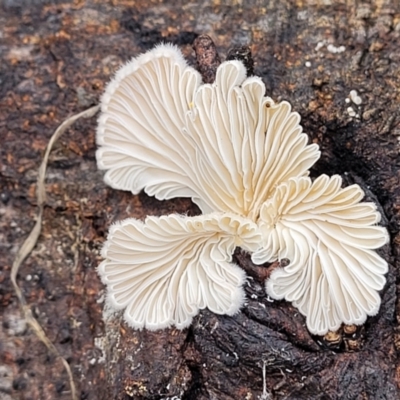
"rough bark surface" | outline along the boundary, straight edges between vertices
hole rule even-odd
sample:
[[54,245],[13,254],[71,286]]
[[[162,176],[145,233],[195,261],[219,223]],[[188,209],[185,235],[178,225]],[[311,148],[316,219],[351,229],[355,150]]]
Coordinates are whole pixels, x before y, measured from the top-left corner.
[[[312,174],[339,174],[362,185],[381,204],[391,236],[391,244],[381,251],[391,264],[379,314],[360,328],[345,327],[339,332],[323,338],[309,335],[302,316],[287,302],[270,302],[263,291],[266,270],[252,265],[244,254],[236,253],[236,260],[250,274],[247,306],[235,317],[218,316],[203,310],[188,330],[132,331],[116,316],[103,317],[104,288],[96,273],[100,250],[110,223],[124,218],[173,213],[199,213],[187,198],[161,202],[142,194],[136,196],[106,187],[94,161],[96,119],[80,121],[62,137],[51,155],[47,181],[48,198],[40,241],[19,272],[19,282],[34,313],[48,335],[71,366],[81,399],[221,399],[400,399],[400,306],[398,295],[400,200],[400,8],[397,1],[269,1],[265,2],[219,1],[93,1],[0,0],[0,400],[70,399],[67,375],[58,359],[53,358],[22,318],[8,277],[17,250],[34,224],[36,174],[47,142],[57,126],[69,116],[97,103],[107,81],[121,63],[164,40],[178,44],[193,65],[197,62],[192,49],[194,38],[203,33],[211,35],[223,60],[231,47],[251,46],[255,73],[265,80],[269,97],[288,100],[301,115],[303,128],[322,149],[322,156]],[[352,89],[357,90],[363,102],[358,106],[347,100]]]

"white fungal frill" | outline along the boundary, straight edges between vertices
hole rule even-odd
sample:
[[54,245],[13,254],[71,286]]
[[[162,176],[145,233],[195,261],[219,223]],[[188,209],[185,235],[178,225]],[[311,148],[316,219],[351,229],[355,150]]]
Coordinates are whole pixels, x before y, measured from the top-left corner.
[[259,77],[246,78],[245,66],[239,61],[223,62],[217,70],[215,84],[201,84],[201,78],[198,72],[186,64],[179,50],[169,45],[162,45],[149,52],[136,58],[119,70],[115,78],[108,86],[102,100],[102,113],[99,120],[97,141],[100,146],[97,152],[98,167],[106,170],[105,181],[114,188],[128,190],[135,194],[143,190],[161,200],[176,197],[191,197],[200,207],[204,213],[217,211],[232,212],[255,219],[261,205],[269,196],[276,185],[290,178],[308,175],[308,170],[320,156],[317,144],[307,145],[308,137],[302,131],[299,114],[291,112],[291,106],[286,102],[276,104],[265,95],[265,86]]
[[125,309],[124,318],[129,325],[135,328],[159,329],[173,325],[181,329],[188,326],[200,309],[207,308],[218,314],[234,315],[244,303],[244,292],[242,286],[245,279],[245,272],[232,262],[232,253],[237,245],[252,253],[257,249],[261,240],[261,236],[256,224],[233,214],[222,214],[214,213],[203,216],[189,217],[173,215],[159,217],[147,217],[144,223],[135,219],[127,219],[112,226],[101,255],[106,259],[100,264],[98,271],[108,288],[108,301],[114,309]]
[[376,315],[380,304],[379,290],[384,286],[387,263],[374,251],[389,241],[387,231],[377,225],[381,217],[373,203],[361,203],[364,194],[357,184],[343,189],[340,176],[322,176],[311,182],[308,171],[320,156],[318,145],[310,144],[300,125],[300,117],[286,101],[276,104],[265,93],[265,87],[260,77],[246,77],[246,67],[238,60],[224,62],[218,67],[214,84],[203,84],[200,74],[186,63],[180,51],[172,45],[159,45],[154,49],[132,60],[118,71],[103,95],[97,133],[98,149],[96,155],[99,168],[105,170],[105,180],[110,186],[137,194],[142,190],[160,200],[189,196],[200,208],[204,215],[193,218],[175,215],[147,218],[144,223],[132,218],[112,226],[102,254],[105,259],[98,270],[108,288],[108,302],[116,309],[125,309],[125,319],[134,328],[157,329],[173,325],[179,328],[187,327],[199,310],[206,307],[218,314],[232,315],[242,307],[244,272],[230,261],[236,246],[251,253],[256,265],[289,258],[289,266],[273,270],[266,287],[270,297],[291,301],[306,317],[309,331],[320,335],[339,328],[342,323],[362,324],[368,315]]
[[351,324],[362,324],[367,317],[377,313],[380,305],[380,297],[378,293],[384,286],[387,263],[374,250],[389,242],[386,229],[374,225],[381,220],[374,203],[359,203],[365,194],[357,184],[341,189],[342,180],[340,176],[327,177],[323,174],[313,182],[308,178],[294,178],[278,186],[272,197],[262,205],[259,224],[264,238],[264,247],[253,254],[252,259],[256,264],[283,259],[290,259],[290,265],[273,271],[266,285],[267,294],[275,299],[285,299],[292,302],[307,318],[307,325],[310,332],[320,335],[337,330],[342,323]]

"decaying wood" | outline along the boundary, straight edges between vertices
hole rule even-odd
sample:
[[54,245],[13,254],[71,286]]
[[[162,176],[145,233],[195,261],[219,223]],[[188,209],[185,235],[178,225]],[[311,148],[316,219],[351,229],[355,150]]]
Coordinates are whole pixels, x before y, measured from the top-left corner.
[[70,117],[61,124],[56,130],[52,136],[46,148],[45,154],[41,163],[38,173],[36,192],[37,205],[38,207],[35,225],[18,251],[13,262],[10,275],[10,279],[23,314],[23,318],[35,333],[38,338],[52,354],[61,359],[68,376],[72,399],[77,400],[77,396],[76,389],[71,369],[69,365],[64,358],[60,355],[58,350],[48,338],[41,326],[33,315],[30,307],[27,303],[25,297],[20,288],[17,282],[17,276],[20,267],[24,260],[29,257],[37,242],[41,232],[43,212],[46,200],[45,185],[46,172],[49,156],[54,145],[66,130],[76,121],[80,118],[89,118],[94,116],[99,109],[98,105],[78,114]]
[[204,83],[212,83],[215,79],[216,71],[221,62],[215,45],[212,39],[207,35],[203,34],[196,38],[193,44],[193,48],[195,52],[197,61],[196,66],[202,76]]
[[242,61],[246,68],[247,72],[247,76],[252,76],[254,73],[254,61],[252,56],[250,47],[248,46],[236,46],[238,47],[231,48],[228,52],[226,59],[227,60],[238,60]]
[[[104,288],[94,270],[101,260],[99,252],[110,224],[123,218],[176,213],[196,214],[200,211],[186,198],[161,202],[142,194],[136,196],[106,187],[95,163],[95,118],[79,121],[59,141],[49,159],[42,233],[30,257],[22,264],[17,279],[33,314],[63,357],[70,363],[81,399],[259,399],[396,399],[400,397],[400,313],[396,280],[399,266],[400,186],[399,165],[400,11],[396,1],[354,3],[277,1],[259,5],[187,2],[182,6],[170,1],[102,2],[34,2],[10,0],[0,3],[0,309],[0,399],[71,399],[67,374],[59,362],[27,327],[10,283],[10,271],[16,252],[33,226],[37,205],[35,194],[38,167],[48,141],[57,126],[69,116],[98,103],[103,87],[121,63],[165,40],[177,43],[194,66],[196,61],[191,45],[198,34],[210,34],[223,60],[229,49],[249,45],[253,56],[255,73],[265,80],[268,95],[275,100],[287,99],[302,116],[302,125],[312,141],[319,144],[323,155],[311,174],[342,174],[350,184],[354,180],[381,204],[392,239],[382,253],[391,264],[379,314],[360,327],[345,327],[323,338],[309,335],[303,317],[287,302],[272,302],[262,289],[267,270],[252,265],[244,253],[234,255],[250,277],[246,290],[248,301],[242,312],[235,317],[218,316],[204,310],[186,331],[172,329],[156,332],[134,331],[121,322],[118,315],[103,315]],[[353,104],[348,95],[356,89],[363,104]]]

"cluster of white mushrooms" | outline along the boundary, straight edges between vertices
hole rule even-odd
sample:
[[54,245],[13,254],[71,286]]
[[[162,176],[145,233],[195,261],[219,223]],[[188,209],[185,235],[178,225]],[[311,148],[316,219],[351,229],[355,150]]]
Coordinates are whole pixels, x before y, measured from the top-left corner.
[[107,288],[107,303],[113,310],[125,309],[124,318],[134,328],[158,329],[173,326],[186,328],[200,309],[207,308],[218,314],[234,315],[242,307],[245,299],[243,287],[246,277],[245,272],[231,261],[236,246],[251,253],[253,263],[260,264],[288,258],[291,264],[274,270],[265,285],[269,297],[291,301],[305,317],[310,333],[321,335],[338,329],[341,324],[362,324],[368,316],[377,314],[380,304],[379,290],[384,287],[387,264],[374,250],[388,242],[387,230],[379,226],[380,216],[374,203],[361,203],[364,193],[358,185],[342,188],[341,176],[321,176],[313,181],[308,176],[310,167],[318,160],[320,153],[317,144],[308,145],[308,136],[302,132],[299,116],[286,101],[276,104],[265,93],[265,86],[259,77],[246,77],[246,67],[239,61],[228,61],[219,65],[214,84],[203,84],[200,74],[186,63],[180,51],[172,45],[161,45],[124,65],[107,87],[102,99],[97,135],[97,159],[99,168],[106,170],[105,182],[115,189],[128,190],[137,195],[142,190],[160,200],[189,196],[201,209],[202,215],[194,217],[176,214],[158,217],[147,217],[145,221],[127,219],[112,226],[102,252],[104,259],[98,270]]

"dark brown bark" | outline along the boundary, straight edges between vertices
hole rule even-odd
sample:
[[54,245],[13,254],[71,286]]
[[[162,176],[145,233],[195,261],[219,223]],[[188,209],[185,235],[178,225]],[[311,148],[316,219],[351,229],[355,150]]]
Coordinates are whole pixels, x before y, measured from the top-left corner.
[[207,35],[203,34],[196,38],[193,44],[193,48],[195,52],[196,56],[196,66],[202,76],[204,83],[212,83],[215,79],[216,71],[221,62],[215,45],[212,39]]
[[[139,218],[173,212],[195,214],[199,211],[186,199],[160,202],[143,194],[136,196],[106,187],[94,161],[96,119],[79,121],[58,143],[50,159],[47,183],[48,199],[41,236],[35,249],[20,270],[19,281],[37,319],[64,357],[69,360],[82,399],[232,399],[258,399],[263,390],[263,366],[266,373],[266,389],[272,399],[400,399],[400,313],[396,281],[399,264],[400,187],[399,182],[400,94],[400,11],[397,1],[337,2],[322,2],[270,1],[264,7],[249,4],[227,6],[223,3],[163,1],[109,2],[46,2],[22,0],[3,0],[0,4],[0,320],[0,399],[69,399],[68,378],[60,362],[50,355],[31,330],[26,329],[9,281],[10,268],[17,249],[33,226],[35,213],[35,181],[40,160],[49,137],[64,118],[97,103],[106,83],[121,63],[165,40],[178,44],[192,64],[196,64],[191,45],[198,34],[210,34],[223,60],[231,47],[250,46],[255,63],[255,73],[265,80],[268,95],[277,101],[287,99],[302,116],[302,124],[310,139],[321,146],[322,156],[311,174],[342,174],[348,181],[360,183],[381,205],[392,240],[382,253],[391,264],[379,314],[369,319],[363,327],[345,327],[337,333],[324,338],[310,336],[303,317],[287,302],[270,302],[263,289],[265,270],[253,266],[240,251],[235,258],[250,275],[247,306],[235,317],[218,316],[204,310],[187,330],[132,331],[116,315],[104,322],[102,313],[104,289],[95,270],[101,259],[99,252],[110,224],[127,216]],[[360,106],[345,101],[354,88],[363,99]]]
[[232,60],[236,60],[243,61],[241,62],[245,65],[247,72],[247,76],[252,76],[254,73],[254,61],[252,56],[250,47],[248,46],[236,46],[236,47],[229,49],[226,59],[227,61]]

